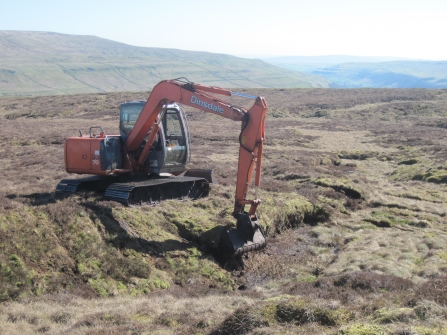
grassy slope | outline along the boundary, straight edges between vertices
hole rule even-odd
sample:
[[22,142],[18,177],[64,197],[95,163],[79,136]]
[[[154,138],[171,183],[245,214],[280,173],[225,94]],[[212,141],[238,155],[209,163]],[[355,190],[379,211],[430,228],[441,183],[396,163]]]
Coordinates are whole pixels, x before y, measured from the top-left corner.
[[91,36],[64,35],[55,33],[0,31],[0,94],[4,96],[15,95],[41,95],[150,90],[159,80],[183,77],[193,78],[198,82],[210,85],[228,87],[327,87],[329,82],[325,79],[311,74],[298,73],[277,67],[258,60],[250,60],[227,55],[169,49],[135,47]]
[[446,285],[447,259],[445,252],[447,236],[445,207],[447,200],[445,154],[447,93],[442,90],[275,90],[263,89],[244,92],[264,95],[270,105],[259,215],[269,234],[267,249],[244,258],[244,269],[232,264],[217,264],[212,252],[221,226],[232,223],[231,210],[235,178],[238,127],[229,121],[188,110],[194,150],[192,167],[214,168],[219,184],[214,186],[210,197],[196,201],[168,201],[156,207],[127,208],[104,200],[98,194],[88,193],[57,200],[52,193],[58,180],[66,177],[62,161],[64,137],[77,134],[77,129],[99,124],[109,133],[117,132],[116,118],[118,101],[144,98],[146,94],[128,93],[0,99],[1,159],[3,174],[0,195],[0,332],[11,334],[42,332],[52,333],[69,332],[106,334],[138,333],[215,334],[254,333],[277,334],[445,334],[447,303]]

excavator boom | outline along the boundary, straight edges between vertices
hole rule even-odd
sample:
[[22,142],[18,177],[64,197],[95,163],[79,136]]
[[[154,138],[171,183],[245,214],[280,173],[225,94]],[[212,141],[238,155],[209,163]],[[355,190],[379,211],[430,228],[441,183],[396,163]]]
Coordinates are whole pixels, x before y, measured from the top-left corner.
[[[158,130],[159,111],[163,109],[164,105],[174,102],[180,103],[236,121],[242,121],[242,128],[239,138],[240,145],[236,192],[235,212],[242,213],[246,204],[251,206],[249,213],[253,216],[259,203],[258,199],[248,200],[246,198],[254,167],[256,166],[255,187],[259,187],[261,175],[262,155],[265,132],[265,121],[267,106],[264,97],[255,97],[255,103],[248,111],[241,107],[235,106],[214,96],[210,93],[232,96],[232,92],[221,88],[204,86],[191,83],[184,83],[174,80],[167,80],[161,82],[154,87],[138,119],[130,132],[124,145],[128,152],[133,152],[137,149],[148,132],[149,137],[142,151],[143,157],[139,156],[139,161],[145,161],[144,153],[149,152],[149,148],[153,145],[154,135]],[[138,166],[138,161],[133,163]]]
[[[256,190],[260,183],[263,147],[265,135],[265,120],[267,109],[267,105],[264,98],[255,96],[255,104],[248,110],[231,104],[214,96],[216,94],[231,96],[232,92],[226,89],[204,86],[188,82],[184,83],[174,80],[167,80],[159,83],[154,88],[134,127],[129,134],[125,144],[128,151],[136,150],[145,135],[149,132],[149,137],[142,151],[143,157],[139,157],[139,162],[144,161],[145,155],[153,145],[154,135],[158,130],[158,124],[159,111],[168,103],[177,102],[236,121],[242,121],[241,132],[238,139],[240,144],[235,201],[233,216],[237,219],[236,229],[225,230],[221,236],[220,247],[223,252],[238,255],[249,251],[261,249],[265,246],[265,238],[261,227],[257,221],[256,210],[261,201],[255,195],[255,199],[246,199],[254,168],[256,171],[254,184]],[[245,205],[251,205],[248,212],[244,211]]]

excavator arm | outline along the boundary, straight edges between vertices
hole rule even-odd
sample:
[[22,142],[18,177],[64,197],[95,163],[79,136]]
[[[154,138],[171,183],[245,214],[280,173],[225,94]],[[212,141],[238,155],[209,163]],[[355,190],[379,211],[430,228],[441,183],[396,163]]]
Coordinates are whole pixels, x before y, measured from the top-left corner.
[[130,132],[124,145],[128,153],[137,153],[141,143],[149,133],[145,146],[131,162],[132,166],[141,166],[145,160],[148,152],[154,141],[160,125],[158,121],[162,119],[160,112],[164,106],[170,103],[177,102],[214,114],[233,120],[242,122],[242,127],[239,139],[240,144],[236,191],[236,200],[235,211],[242,212],[245,204],[249,204],[252,206],[249,213],[255,215],[257,201],[246,200],[249,184],[256,165],[255,187],[259,186],[260,182],[264,136],[265,132],[264,127],[267,106],[263,97],[256,97],[254,105],[247,111],[242,107],[235,106],[215,97],[209,93],[231,96],[232,92],[225,89],[190,83],[184,83],[174,80],[167,80],[161,82],[154,87],[138,119]]
[[[265,133],[265,121],[267,106],[263,97],[254,97],[236,93],[222,88],[205,86],[188,82],[184,83],[177,80],[167,80],[159,83],[154,87],[133,128],[130,132],[124,145],[129,157],[128,168],[138,170],[143,164],[155,139],[160,126],[160,121],[163,117],[164,106],[170,103],[177,102],[183,104],[236,121],[241,121],[241,131],[239,137],[240,145],[234,210],[233,214],[237,221],[237,228],[223,233],[221,240],[221,247],[234,254],[238,254],[262,248],[265,244],[265,239],[261,228],[257,222],[256,209],[260,202],[257,195],[257,188],[260,184],[263,148]],[[228,96],[239,95],[255,99],[253,106],[248,110],[217,98],[214,94]],[[255,185],[255,199],[246,199],[254,171],[255,169],[254,187]],[[139,150],[141,144],[147,135],[147,140],[143,149]],[[248,212],[244,211],[245,205],[251,205]]]

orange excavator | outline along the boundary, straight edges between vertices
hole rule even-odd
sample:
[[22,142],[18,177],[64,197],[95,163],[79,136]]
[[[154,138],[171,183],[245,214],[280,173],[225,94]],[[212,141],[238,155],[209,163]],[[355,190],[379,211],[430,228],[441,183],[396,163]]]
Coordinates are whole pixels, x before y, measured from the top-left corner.
[[[90,134],[67,138],[64,150],[66,171],[70,173],[94,175],[93,177],[63,180],[57,185],[56,193],[71,193],[83,188],[105,189],[105,197],[130,205],[149,202],[159,199],[188,197],[195,198],[207,195],[213,178],[209,170],[187,170],[186,166],[190,155],[190,141],[185,112],[176,103],[180,103],[210,113],[241,122],[240,142],[235,201],[233,215],[237,219],[236,228],[225,229],[221,235],[219,251],[226,254],[237,255],[247,252],[261,249],[266,245],[265,237],[256,215],[256,210],[261,201],[256,192],[260,183],[263,147],[265,133],[264,128],[267,106],[263,97],[255,97],[221,88],[200,85],[180,79],[162,81],[154,87],[147,101],[140,101],[121,104],[120,113],[120,135],[106,135],[100,126],[90,127]],[[227,96],[236,95],[256,100],[249,110],[217,98],[215,94]],[[247,195],[254,172],[255,199],[247,199]],[[250,209],[245,210],[246,204]]]

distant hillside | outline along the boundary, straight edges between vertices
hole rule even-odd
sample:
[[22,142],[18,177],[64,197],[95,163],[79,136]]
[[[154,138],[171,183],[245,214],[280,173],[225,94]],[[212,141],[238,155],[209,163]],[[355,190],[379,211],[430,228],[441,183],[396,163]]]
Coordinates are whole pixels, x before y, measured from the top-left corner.
[[330,81],[313,74],[295,72],[266,63],[260,60],[245,59],[228,55],[170,49],[136,47],[92,36],[82,36],[43,32],[0,31],[0,95],[44,95],[124,91],[135,91],[150,90],[159,80],[186,77],[192,81],[204,84],[235,88],[240,87],[292,88],[297,87],[328,87]]
[[390,88],[447,88],[447,61],[395,61],[393,62],[369,63],[347,63],[321,69],[311,72],[325,77],[330,80],[339,87],[354,88],[368,87],[377,88],[385,87]]
[[264,61],[290,70],[306,72],[322,76],[331,81],[331,87],[352,88],[360,88],[364,87],[379,88],[447,88],[447,61],[425,61],[402,59],[391,57],[370,57],[348,56],[322,56],[308,57],[290,56],[286,57],[265,58]]
[[287,56],[266,58],[262,58],[265,62],[288,69],[296,71],[311,72],[323,68],[345,63],[384,62],[401,60],[405,60],[405,59],[394,57],[376,57],[360,56],[338,55],[330,55],[326,56]]

